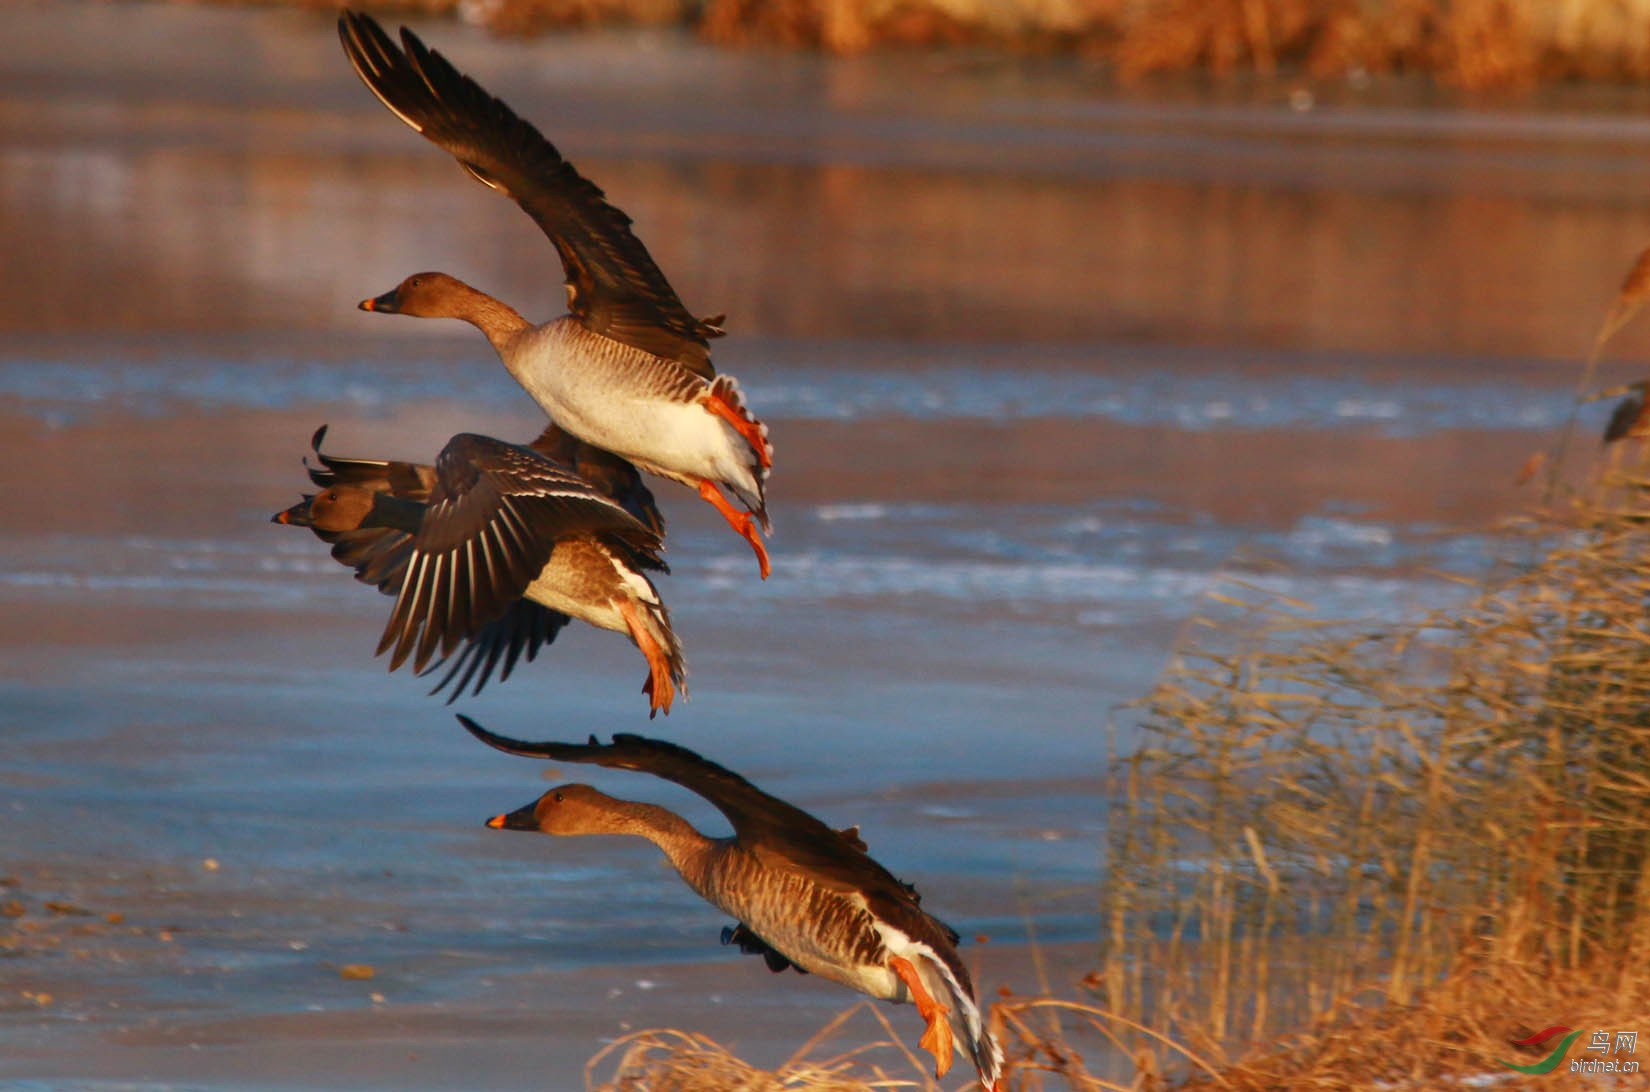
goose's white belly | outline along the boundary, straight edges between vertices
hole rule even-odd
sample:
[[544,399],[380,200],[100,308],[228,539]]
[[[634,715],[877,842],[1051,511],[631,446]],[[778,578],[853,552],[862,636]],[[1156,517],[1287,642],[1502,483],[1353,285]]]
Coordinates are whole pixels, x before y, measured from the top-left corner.
[[600,628],[630,635],[629,626],[620,608],[621,599],[630,599],[655,608],[660,604],[657,593],[646,577],[627,568],[609,553],[587,540],[575,538],[557,543],[543,569],[523,593],[525,598]]
[[675,479],[727,480],[741,476],[748,453],[741,458],[742,439],[726,424],[703,408],[696,396],[706,382],[650,354],[585,330],[576,320],[566,317],[523,332],[501,355],[512,374],[557,425],[586,442],[624,457],[648,471]]
[[628,634],[629,629],[615,602],[607,599],[594,602],[568,595],[558,582],[544,579],[542,575],[525,590],[524,598],[599,628]]

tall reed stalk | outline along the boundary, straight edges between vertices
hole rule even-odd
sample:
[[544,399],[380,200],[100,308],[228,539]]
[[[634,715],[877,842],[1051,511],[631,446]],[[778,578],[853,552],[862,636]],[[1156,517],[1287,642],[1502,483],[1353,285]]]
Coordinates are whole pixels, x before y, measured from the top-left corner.
[[1636,456],[1627,470],[1605,472],[1588,494],[1520,532],[1540,543],[1535,562],[1413,623],[1383,627],[1316,623],[1303,609],[1242,589],[1224,596],[1142,706],[1145,743],[1127,762],[1124,792],[1112,812],[1101,916],[1105,931],[1096,1000],[1142,1027],[1222,1060],[1365,1002],[1406,1007],[1453,975],[1509,972],[1581,975],[1600,989],[1639,990],[1650,943],[1650,480]]

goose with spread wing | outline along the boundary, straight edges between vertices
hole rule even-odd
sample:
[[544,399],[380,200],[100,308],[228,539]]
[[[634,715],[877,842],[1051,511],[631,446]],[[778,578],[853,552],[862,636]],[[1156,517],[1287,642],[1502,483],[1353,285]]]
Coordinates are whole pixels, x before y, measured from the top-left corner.
[[733,828],[732,837],[710,838],[664,807],[613,798],[585,784],[568,784],[549,790],[533,803],[489,820],[489,827],[563,835],[628,833],[652,840],[696,893],[741,923],[724,934],[724,941],[767,956],[773,970],[788,964],[884,1000],[914,1001],[927,1026],[919,1044],[936,1058],[936,1076],[943,1076],[950,1066],[957,1034],[987,1089],[997,1089],[1004,1060],[985,1024],[969,974],[956,949],[958,934],[922,908],[918,894],[868,855],[855,830],[836,831],[806,812],[763,792],[742,777],[677,744],[620,733],[609,743],[525,742],[497,735],[463,715],[458,718],[476,738],[506,753],[645,772],[683,786],[705,798],[726,816]]
[[[770,531],[764,492],[773,454],[766,427],[747,410],[738,382],[712,366],[707,342],[722,333],[719,319],[698,319],[687,311],[620,211],[533,127],[403,27],[398,46],[370,16],[345,11],[338,22],[343,49],[362,82],[404,123],[453,155],[472,177],[515,200],[553,242],[564,269],[568,314],[536,326],[512,307],[442,272],[415,273],[390,291],[359,304],[373,312],[462,319],[481,329],[510,373],[558,424],[580,439],[621,456],[644,470],[694,487],[753,547],[764,579],[771,567],[758,527]],[[745,510],[731,504],[721,488],[730,490]]]
[[[342,458],[320,452],[325,426],[311,440],[320,465],[308,471],[319,491],[273,517],[276,522],[308,527],[331,545],[334,558],[355,570],[358,579],[396,597],[377,652],[391,651],[391,671],[410,659],[421,674],[435,656],[457,657],[434,690],[452,686],[452,701],[472,683],[477,693],[502,662],[502,680],[524,653],[530,661],[572,617],[629,636],[647,659],[650,711],[668,711],[685,677],[685,663],[667,611],[647,572],[666,570],[660,555],[663,520],[635,470],[607,452],[587,450],[552,425],[531,447],[473,434],[456,434],[431,466],[395,461]],[[546,455],[550,451],[594,475],[601,486]]]

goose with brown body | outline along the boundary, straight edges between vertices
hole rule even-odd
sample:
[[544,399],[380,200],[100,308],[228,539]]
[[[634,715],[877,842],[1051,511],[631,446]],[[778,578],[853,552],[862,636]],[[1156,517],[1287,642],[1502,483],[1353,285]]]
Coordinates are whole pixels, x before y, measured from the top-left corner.
[[943,1076],[951,1064],[956,1033],[987,1089],[998,1087],[1003,1055],[985,1026],[967,969],[956,951],[957,933],[922,909],[918,893],[870,857],[855,831],[835,831],[808,813],[759,790],[742,777],[678,745],[627,734],[615,735],[611,744],[530,743],[498,736],[463,715],[458,718],[475,737],[506,753],[647,772],[683,786],[705,798],[726,816],[734,829],[731,837],[709,838],[672,811],[656,805],[612,798],[583,783],[558,786],[523,808],[490,819],[489,827],[563,835],[624,834],[645,837],[659,847],[690,888],[741,923],[723,937],[747,951],[773,953],[795,967],[890,1002],[914,1001],[927,1026],[919,1044],[936,1058],[936,1076]]
[[[555,422],[579,439],[621,456],[639,467],[695,488],[753,547],[764,579],[771,566],[756,524],[769,531],[764,490],[773,455],[766,428],[747,410],[737,381],[715,372],[707,342],[722,333],[717,319],[698,319],[688,312],[620,212],[533,127],[403,27],[399,46],[367,15],[343,12],[338,26],[345,53],[365,85],[402,121],[448,152],[477,180],[514,199],[554,243],[564,269],[568,314],[536,326],[512,307],[442,272],[418,273],[360,307],[374,312],[460,319],[480,328],[508,370]],[[730,490],[746,510],[738,511],[720,489]]]
[[581,452],[552,426],[531,448],[472,434],[458,434],[446,444],[433,467],[403,462],[341,458],[321,453],[322,428],[311,441],[321,465],[309,471],[320,491],[274,517],[277,522],[310,527],[361,580],[397,597],[377,652],[391,651],[391,671],[410,658],[421,674],[438,652],[443,659],[464,648],[435,690],[452,685],[454,699],[473,681],[477,693],[502,661],[504,679],[524,652],[529,660],[572,618],[627,635],[642,651],[650,669],[645,686],[652,712],[667,711],[686,674],[683,657],[666,609],[647,572],[666,570],[660,556],[662,519],[636,473],[606,452],[581,453],[605,489],[545,456],[544,449],[580,458]]

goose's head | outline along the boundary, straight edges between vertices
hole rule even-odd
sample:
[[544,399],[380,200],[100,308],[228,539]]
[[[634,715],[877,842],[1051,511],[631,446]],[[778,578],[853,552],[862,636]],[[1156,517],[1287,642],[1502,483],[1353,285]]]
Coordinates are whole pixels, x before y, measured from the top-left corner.
[[487,825],[495,829],[534,831],[556,835],[571,835],[631,832],[630,814],[632,803],[611,797],[587,785],[574,783],[560,786],[546,792],[534,802],[509,813],[498,815],[488,820]]
[[361,527],[374,504],[374,491],[359,486],[339,485],[320,491],[309,502],[309,525],[319,530],[338,532],[353,530]]
[[429,317],[464,318],[473,307],[479,292],[451,275],[438,272],[423,272],[411,275],[390,291],[360,302],[359,309],[379,313]]

